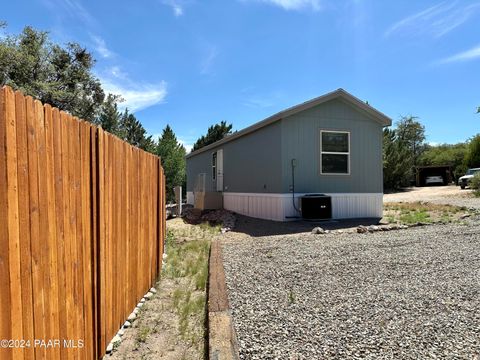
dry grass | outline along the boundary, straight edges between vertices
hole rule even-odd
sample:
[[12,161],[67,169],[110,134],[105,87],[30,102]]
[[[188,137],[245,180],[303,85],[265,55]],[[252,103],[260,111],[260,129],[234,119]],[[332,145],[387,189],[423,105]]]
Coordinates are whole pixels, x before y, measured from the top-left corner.
[[176,223],[168,229],[167,236],[167,251],[168,255],[164,275],[171,279],[176,280],[177,287],[173,293],[173,307],[179,318],[178,330],[183,339],[200,348],[205,337],[206,295],[206,288],[208,276],[208,260],[211,238],[220,233],[220,228],[206,224],[194,225]]
[[384,219],[390,223],[412,224],[420,222],[425,223],[447,223],[459,221],[462,215],[469,211],[464,207],[459,207],[451,205],[436,204],[424,202],[400,202],[396,203],[384,203]]

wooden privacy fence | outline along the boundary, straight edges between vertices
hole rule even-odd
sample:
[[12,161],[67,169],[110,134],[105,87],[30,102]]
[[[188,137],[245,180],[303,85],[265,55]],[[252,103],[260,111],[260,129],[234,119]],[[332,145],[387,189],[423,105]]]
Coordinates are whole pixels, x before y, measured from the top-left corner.
[[161,270],[165,233],[165,180],[159,158],[132,146],[86,122],[5,87],[0,91],[0,340],[12,340],[8,343],[0,342],[0,359],[96,359],[104,355],[106,346],[134,308],[138,301],[149,289]]

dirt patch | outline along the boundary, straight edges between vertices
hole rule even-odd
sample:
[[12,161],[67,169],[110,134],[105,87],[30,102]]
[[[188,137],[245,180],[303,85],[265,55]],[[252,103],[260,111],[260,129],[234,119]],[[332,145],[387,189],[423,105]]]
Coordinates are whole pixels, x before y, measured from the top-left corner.
[[182,219],[177,218],[167,221],[167,260],[160,280],[155,285],[157,292],[141,309],[131,328],[127,329],[122,337],[122,342],[111,355],[107,355],[105,359],[166,359],[170,360],[185,359],[204,359],[207,347],[205,342],[206,304],[206,289],[208,273],[208,253],[211,239],[220,234],[219,227],[212,227],[207,224],[195,225],[184,223]]
[[420,187],[413,187],[404,189],[401,191],[393,193],[384,194],[384,202],[416,202],[420,201],[429,202],[434,202],[443,201],[447,204],[452,201],[466,199],[470,199],[474,198],[473,191],[466,189],[462,190],[459,186],[450,185],[448,186]]
[[185,359],[203,359],[203,352],[197,348],[199,347],[187,341],[182,340],[179,329],[179,317],[175,310],[173,303],[173,295],[179,284],[175,280],[169,279],[162,279],[156,284],[157,294],[143,306],[136,321],[132,324],[132,328],[126,329],[122,342],[116,351],[110,356],[106,356],[107,359],[117,360],[138,359],[166,359],[170,360]]

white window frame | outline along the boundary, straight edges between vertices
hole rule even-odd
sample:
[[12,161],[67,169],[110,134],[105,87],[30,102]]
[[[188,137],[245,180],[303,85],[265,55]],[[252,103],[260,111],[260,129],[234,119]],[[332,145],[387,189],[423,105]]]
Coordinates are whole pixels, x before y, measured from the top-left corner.
[[[351,173],[351,161],[350,163],[351,158],[350,154],[351,154],[351,141],[350,131],[340,130],[333,130],[321,129],[320,132],[320,170],[320,175],[337,176],[349,176]],[[323,146],[322,141],[323,137],[323,133],[338,133],[347,134],[348,140],[348,152],[335,152],[323,151]],[[347,155],[347,173],[329,173],[323,172],[322,161],[322,154],[343,155]]]
[[[217,152],[213,152],[211,155],[211,159],[212,173],[212,180],[215,181],[216,181],[217,175],[217,163],[218,159]],[[215,162],[214,160],[215,158]]]

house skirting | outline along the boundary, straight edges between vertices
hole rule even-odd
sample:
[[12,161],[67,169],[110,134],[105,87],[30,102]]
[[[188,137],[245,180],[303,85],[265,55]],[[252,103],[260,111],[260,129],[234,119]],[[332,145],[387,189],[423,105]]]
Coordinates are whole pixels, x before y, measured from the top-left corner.
[[[294,209],[291,193],[278,194],[264,193],[239,193],[223,192],[223,204],[225,209],[244,215],[252,217],[270,220],[281,221],[295,220],[295,216],[302,216]],[[332,199],[332,219],[360,218],[381,218],[383,215],[383,193],[327,193]],[[298,209],[300,209],[300,198],[307,193],[295,193],[295,203]],[[187,203],[193,204],[194,197],[193,192],[187,192]]]

